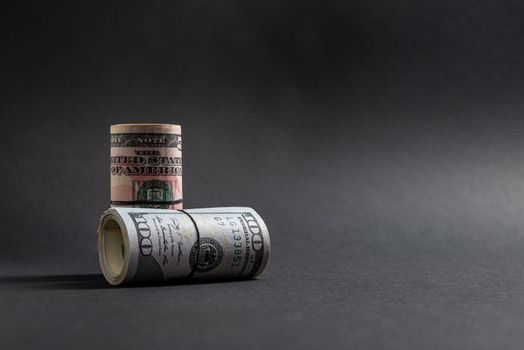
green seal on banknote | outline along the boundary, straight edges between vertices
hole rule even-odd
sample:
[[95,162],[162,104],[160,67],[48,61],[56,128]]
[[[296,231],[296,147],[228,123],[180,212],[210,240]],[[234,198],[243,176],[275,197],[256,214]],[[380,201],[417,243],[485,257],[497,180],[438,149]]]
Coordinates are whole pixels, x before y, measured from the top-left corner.
[[138,189],[137,194],[137,200],[140,202],[148,202],[144,204],[143,203],[143,207],[156,208],[168,208],[171,203],[169,202],[173,201],[173,191],[169,185],[166,181],[158,180],[148,180]]

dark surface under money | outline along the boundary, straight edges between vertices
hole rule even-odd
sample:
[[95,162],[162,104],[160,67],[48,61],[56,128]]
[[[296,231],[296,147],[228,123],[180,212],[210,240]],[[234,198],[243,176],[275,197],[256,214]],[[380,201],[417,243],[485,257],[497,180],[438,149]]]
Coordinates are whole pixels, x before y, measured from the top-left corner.
[[[99,273],[95,262],[86,260],[83,264],[33,267],[4,264],[0,267],[0,318],[3,345],[58,348],[60,344],[82,349],[114,346],[153,348],[166,346],[226,349],[237,346],[259,349],[278,347],[313,349],[322,346],[346,346],[350,348],[473,348],[483,349],[520,347],[522,320],[524,316],[524,273],[522,267],[524,237],[517,237],[513,229],[495,230],[489,225],[468,227],[464,224],[456,228],[433,230],[376,228],[361,229],[348,227],[330,232],[329,244],[309,244],[301,240],[274,238],[272,259],[266,272],[257,279],[244,281],[165,285],[123,288],[110,287]],[[291,226],[278,226],[277,222],[272,232],[286,231],[291,235],[310,234],[314,231],[292,231]]]

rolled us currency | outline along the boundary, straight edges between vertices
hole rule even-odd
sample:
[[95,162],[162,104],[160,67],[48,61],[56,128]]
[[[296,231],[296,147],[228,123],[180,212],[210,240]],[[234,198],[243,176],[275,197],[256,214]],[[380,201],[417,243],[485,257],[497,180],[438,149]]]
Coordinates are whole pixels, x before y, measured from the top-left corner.
[[132,282],[155,282],[182,279],[200,278],[205,279],[255,277],[263,272],[268,262],[270,251],[270,242],[268,230],[262,218],[251,208],[237,207],[179,210],[148,209],[136,208],[110,208],[103,214],[98,230],[98,252],[101,269],[106,280],[113,285]]
[[181,129],[180,125],[164,124],[119,124],[111,126],[110,153],[111,165],[110,169],[111,177],[111,207],[142,207],[172,209],[182,209],[183,205],[182,184],[182,146]]

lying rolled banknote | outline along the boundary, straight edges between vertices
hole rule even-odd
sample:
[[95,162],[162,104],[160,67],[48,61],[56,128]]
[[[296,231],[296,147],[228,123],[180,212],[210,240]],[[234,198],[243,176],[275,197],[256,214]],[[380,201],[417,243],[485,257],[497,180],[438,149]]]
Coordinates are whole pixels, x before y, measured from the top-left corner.
[[208,279],[223,278],[237,278],[254,277],[263,272],[268,262],[270,251],[270,242],[268,230],[262,219],[252,208],[234,207],[179,210],[148,209],[134,208],[110,208],[103,214],[98,230],[98,252],[101,269],[106,280],[113,285],[130,282],[163,281],[175,279],[204,278]]
[[180,125],[164,124],[119,124],[111,126],[111,169],[111,207],[143,207],[173,209],[182,209],[182,148],[181,129]]

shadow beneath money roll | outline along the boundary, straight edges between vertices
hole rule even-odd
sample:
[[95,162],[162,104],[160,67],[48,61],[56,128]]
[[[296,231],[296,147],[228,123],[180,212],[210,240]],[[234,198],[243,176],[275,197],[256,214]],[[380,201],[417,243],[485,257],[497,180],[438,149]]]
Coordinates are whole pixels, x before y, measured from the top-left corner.
[[104,278],[101,274],[67,274],[65,275],[27,275],[5,276],[0,276],[0,288],[10,288],[15,289],[19,288],[28,289],[54,289],[58,290],[87,289],[113,289],[161,287],[208,284],[221,284],[237,282],[256,281],[256,278],[218,279],[185,279],[160,282],[137,282],[116,286],[111,286]]
[[55,274],[53,275],[24,275],[0,276],[0,286],[9,288],[38,289],[106,289],[110,287],[101,274],[69,274],[61,275]]
[[256,281],[256,278],[249,277],[247,278],[211,279],[180,279],[164,281],[156,282],[132,282],[127,284],[123,284],[118,286],[112,286],[112,288],[118,288],[116,289],[127,288],[136,288],[159,287],[180,286],[184,286],[206,284],[206,285],[213,284],[225,284],[239,282]]

